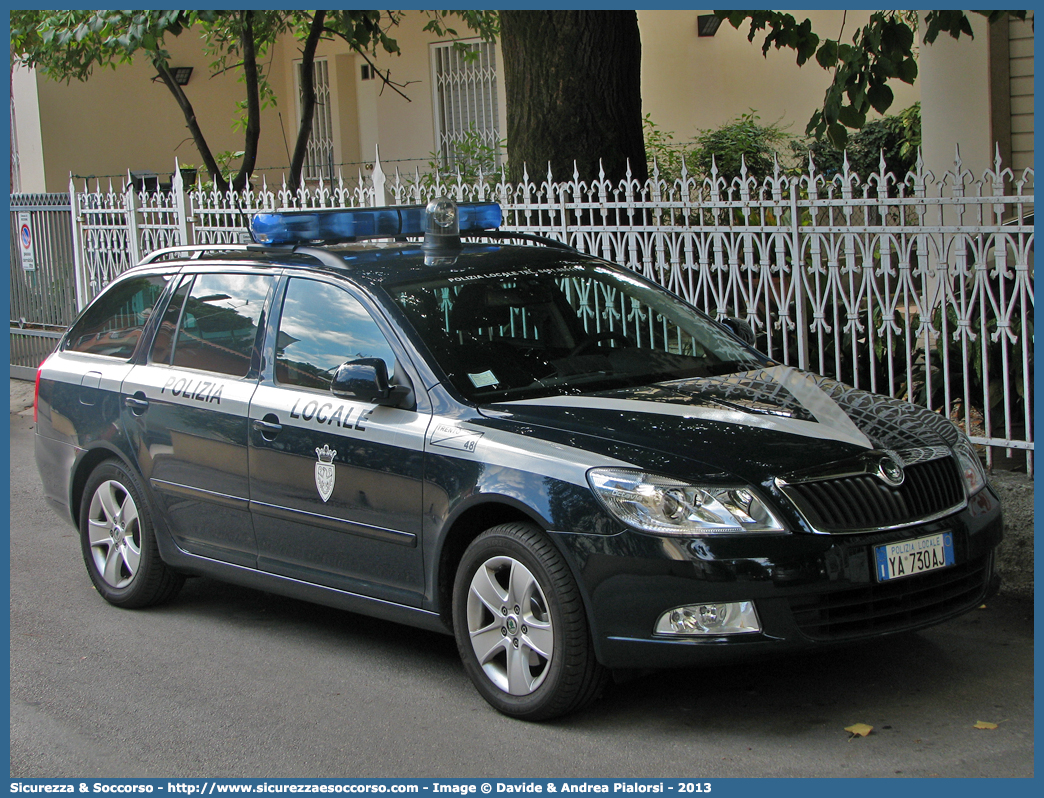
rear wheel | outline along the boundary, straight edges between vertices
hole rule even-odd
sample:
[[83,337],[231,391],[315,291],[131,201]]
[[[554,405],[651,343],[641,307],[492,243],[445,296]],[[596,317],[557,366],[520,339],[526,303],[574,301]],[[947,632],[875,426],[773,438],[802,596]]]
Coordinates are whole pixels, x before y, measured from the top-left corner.
[[170,569],[161,559],[157,547],[150,512],[137,479],[120,461],[111,460],[103,463],[92,472],[83,495],[80,516],[81,548],[89,575],[99,593],[111,604],[127,608],[139,608],[158,604],[173,598],[183,585],[184,577]]
[[460,562],[455,581],[453,603],[454,629],[462,662],[476,687],[489,704],[504,714],[528,720],[544,720],[578,710],[599,695],[607,674],[595,659],[583,603],[576,582],[559,553],[540,530],[529,524],[511,523],[489,529],[471,543]]

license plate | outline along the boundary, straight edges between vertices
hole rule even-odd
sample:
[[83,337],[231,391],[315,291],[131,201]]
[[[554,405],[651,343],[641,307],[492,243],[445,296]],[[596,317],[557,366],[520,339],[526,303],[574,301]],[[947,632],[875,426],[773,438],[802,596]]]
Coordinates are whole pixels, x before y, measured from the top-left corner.
[[878,581],[881,582],[913,575],[943,568],[955,564],[952,533],[941,533],[934,535],[882,545],[875,548]]

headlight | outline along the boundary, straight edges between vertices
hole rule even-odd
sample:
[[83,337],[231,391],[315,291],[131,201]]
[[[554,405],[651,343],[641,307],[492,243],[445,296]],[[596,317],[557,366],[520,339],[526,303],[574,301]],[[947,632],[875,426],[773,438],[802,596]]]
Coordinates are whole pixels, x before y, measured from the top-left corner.
[[961,431],[957,442],[953,448],[957,457],[966,491],[969,498],[977,493],[986,486],[986,476],[981,463],[968,437]]
[[672,479],[625,469],[598,469],[588,471],[588,479],[594,493],[613,516],[636,529],[660,535],[691,536],[753,532],[784,533],[783,526],[754,492],[744,487],[698,486]]

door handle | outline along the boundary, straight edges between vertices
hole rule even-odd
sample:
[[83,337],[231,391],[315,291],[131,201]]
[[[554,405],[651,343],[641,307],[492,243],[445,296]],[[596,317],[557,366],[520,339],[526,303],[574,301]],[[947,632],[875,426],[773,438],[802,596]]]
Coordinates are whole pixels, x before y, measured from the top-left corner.
[[276,417],[272,414],[267,414],[264,419],[256,419],[252,421],[252,425],[253,429],[259,432],[266,441],[272,441],[282,429],[282,425],[277,422]]
[[124,402],[125,406],[135,415],[141,415],[148,409],[149,405],[148,399],[140,398],[140,394],[138,395],[125,397]]

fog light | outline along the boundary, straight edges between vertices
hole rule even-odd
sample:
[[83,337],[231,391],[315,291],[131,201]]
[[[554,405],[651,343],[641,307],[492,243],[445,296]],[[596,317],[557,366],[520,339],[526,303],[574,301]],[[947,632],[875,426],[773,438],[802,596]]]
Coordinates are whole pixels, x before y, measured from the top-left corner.
[[752,601],[700,604],[688,605],[675,608],[664,613],[657,622],[654,633],[675,636],[747,634],[761,632],[761,627]]

